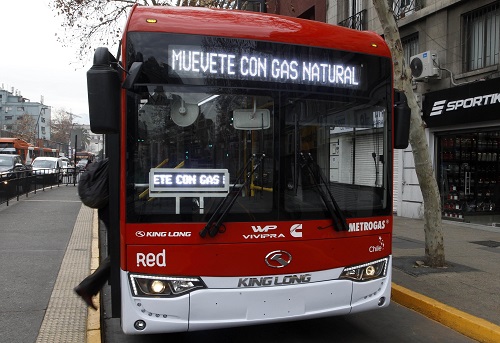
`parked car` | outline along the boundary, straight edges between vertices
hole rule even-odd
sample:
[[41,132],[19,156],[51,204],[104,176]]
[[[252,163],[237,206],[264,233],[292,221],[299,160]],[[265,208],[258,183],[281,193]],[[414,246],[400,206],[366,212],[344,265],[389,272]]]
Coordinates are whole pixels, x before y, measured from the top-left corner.
[[72,162],[66,157],[60,157],[62,162],[62,172],[64,176],[68,175],[72,175],[74,172],[75,168]]
[[63,166],[62,159],[57,157],[38,157],[33,160],[32,165],[32,170],[33,174],[37,176],[37,178],[41,178],[45,175],[51,175],[49,178],[56,182],[62,182],[63,176],[62,170]]
[[81,171],[85,170],[89,162],[87,159],[82,159],[77,162],[76,167],[77,171]]
[[0,154],[0,180],[2,181],[29,176],[31,172],[31,168],[25,165],[22,161],[20,155],[10,154]]

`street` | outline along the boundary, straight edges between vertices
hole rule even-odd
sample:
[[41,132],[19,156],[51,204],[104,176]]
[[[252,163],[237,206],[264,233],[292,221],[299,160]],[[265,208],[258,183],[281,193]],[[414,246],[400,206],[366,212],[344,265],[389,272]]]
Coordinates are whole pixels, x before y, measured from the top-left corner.
[[283,323],[187,333],[181,333],[145,336],[127,336],[122,333],[117,319],[106,319],[107,326],[103,333],[106,343],[141,343],[174,341],[179,342],[215,342],[222,343],[237,342],[241,343],[260,342],[284,342],[289,343],[318,342],[400,342],[438,342],[443,343],[476,342],[438,323],[393,302],[388,308],[377,311],[367,312],[353,315]]

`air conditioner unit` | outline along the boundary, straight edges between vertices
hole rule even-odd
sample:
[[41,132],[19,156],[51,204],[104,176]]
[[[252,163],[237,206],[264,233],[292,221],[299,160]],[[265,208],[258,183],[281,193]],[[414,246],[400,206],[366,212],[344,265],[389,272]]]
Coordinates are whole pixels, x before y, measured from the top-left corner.
[[410,57],[410,66],[412,75],[415,80],[421,80],[434,77],[438,77],[440,75],[439,71],[439,62],[438,57],[436,52],[432,51],[427,51]]

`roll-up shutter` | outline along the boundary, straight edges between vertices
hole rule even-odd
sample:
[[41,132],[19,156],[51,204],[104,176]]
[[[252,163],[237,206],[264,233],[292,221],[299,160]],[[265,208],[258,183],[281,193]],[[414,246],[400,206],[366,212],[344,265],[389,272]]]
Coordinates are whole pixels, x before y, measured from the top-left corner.
[[393,213],[397,213],[398,206],[399,192],[399,162],[401,151],[400,149],[394,149],[393,152],[394,153],[393,158]]
[[[374,137],[371,133],[367,135],[360,135],[356,136],[355,147],[353,151],[355,155],[355,184],[369,186],[381,186],[383,182],[383,164],[380,160],[380,156],[383,155],[383,138],[382,134],[377,134]],[[375,161],[373,157],[373,153],[377,154],[376,155]]]

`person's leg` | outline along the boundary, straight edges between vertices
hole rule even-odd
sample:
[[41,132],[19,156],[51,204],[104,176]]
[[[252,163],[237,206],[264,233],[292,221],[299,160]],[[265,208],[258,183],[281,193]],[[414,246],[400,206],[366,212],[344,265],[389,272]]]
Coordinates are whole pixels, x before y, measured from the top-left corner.
[[92,297],[98,293],[109,279],[111,266],[110,259],[111,258],[107,257],[92,274],[86,277],[79,285],[74,288],[74,290],[85,302],[89,306],[96,310],[96,306],[92,303]]

